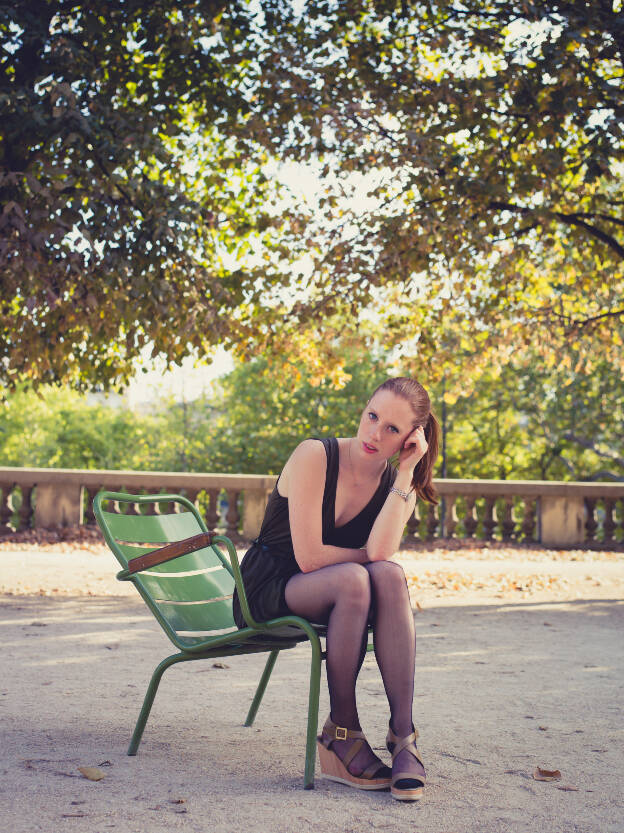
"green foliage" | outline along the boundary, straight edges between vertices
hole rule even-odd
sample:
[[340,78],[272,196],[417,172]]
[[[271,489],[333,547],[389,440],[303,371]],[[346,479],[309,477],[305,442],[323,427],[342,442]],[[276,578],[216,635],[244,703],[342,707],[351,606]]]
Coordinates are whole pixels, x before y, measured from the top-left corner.
[[[192,352],[207,353],[214,344],[239,344],[242,315],[232,318],[232,311],[251,303],[263,287],[283,281],[279,260],[285,245],[295,254],[299,245],[273,205],[279,191],[260,169],[267,155],[260,149],[253,159],[243,156],[229,137],[228,120],[236,121],[248,107],[237,62],[222,41],[249,37],[249,11],[223,2],[110,0],[69,3],[60,0],[27,0],[0,6],[0,346],[0,382],[11,386],[21,379],[37,384],[71,381],[77,386],[102,388],[128,379],[133,361],[147,344],[173,364]],[[241,266],[241,259],[253,249],[261,266]]]
[[[432,375],[453,374],[456,355],[450,331],[465,342],[475,372],[524,346],[544,357],[570,343],[590,362],[600,353],[622,369],[624,149],[623,61],[624,17],[610,0],[540,3],[515,0],[420,2],[355,0],[298,4],[277,0],[202,3],[197,0],[94,0],[90,2],[24,0],[0,6],[0,381],[61,382],[104,387],[127,379],[133,360],[147,343],[173,363],[222,343],[248,358],[260,350],[329,368],[338,366],[333,333],[336,315],[355,333],[362,310],[371,308],[385,347],[402,346],[403,355],[430,360]],[[322,193],[296,209],[266,172],[266,161],[301,161],[322,172]],[[314,261],[309,279],[300,274],[303,252]]]
[[153,444],[159,441],[158,421],[151,417],[139,417],[130,411],[89,404],[83,396],[73,391],[47,388],[38,396],[31,391],[20,390],[8,396],[0,411],[0,459],[8,466],[72,468],[125,469],[142,469],[151,458]]
[[570,350],[558,356],[558,363],[549,368],[537,363],[535,355],[516,357],[506,365],[486,371],[474,380],[469,396],[459,395],[448,408],[448,477],[469,478],[568,480],[624,480],[624,382],[618,368],[611,365],[602,357],[597,358],[591,372],[584,372],[577,367],[578,351]]
[[219,414],[208,426],[205,438],[210,456],[208,461],[210,470],[237,473],[278,473],[297,444],[308,437],[351,436],[356,429],[361,411],[373,390],[388,375],[384,363],[367,356],[352,356],[345,361],[344,371],[347,379],[340,390],[328,379],[318,380],[306,367],[271,365],[265,357],[243,364],[221,380],[218,392]]
[[[284,18],[261,44],[262,78],[250,123],[253,138],[294,161],[318,159],[325,177],[316,220],[306,231],[315,254],[315,284],[328,305],[338,296],[362,307],[377,305],[390,343],[417,342],[418,354],[436,355],[437,368],[452,370],[454,355],[444,335],[451,329],[462,329],[474,352],[493,358],[498,349],[528,344],[542,355],[573,342],[591,362],[598,346],[622,367],[621,321],[624,314],[623,172],[624,154],[624,16],[611,1],[538,3],[504,0],[437,3],[357,0],[347,3],[309,3],[298,20]],[[287,103],[273,95],[277,87],[290,92]],[[319,309],[319,297],[313,297],[308,308]],[[355,198],[364,185],[368,200]]]
[[[447,400],[447,476],[458,478],[579,480],[624,480],[624,384],[620,372],[601,357],[590,374],[577,369],[578,353],[572,350],[560,355],[556,366],[539,365],[534,355],[513,357],[508,363],[487,369],[474,378],[429,385],[428,368],[406,363],[394,363],[349,349],[343,352],[342,389],[328,378],[320,378],[304,366],[271,364],[266,357],[239,364],[216,384],[211,394],[189,402],[162,401],[147,415],[90,403],[76,392],[46,389],[41,397],[23,390],[9,395],[0,413],[0,457],[4,465],[236,473],[278,474],[295,445],[310,436],[352,436],[370,392],[389,375],[414,374],[429,388],[437,417],[442,420],[442,398]],[[435,473],[441,477],[441,459]]]

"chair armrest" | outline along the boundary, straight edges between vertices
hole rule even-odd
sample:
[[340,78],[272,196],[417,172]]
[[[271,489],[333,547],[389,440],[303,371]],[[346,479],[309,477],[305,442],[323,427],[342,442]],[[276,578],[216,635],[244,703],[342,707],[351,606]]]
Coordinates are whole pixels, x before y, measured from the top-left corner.
[[123,571],[125,575],[131,575],[151,567],[162,564],[186,554],[199,550],[212,544],[212,538],[210,534],[206,533],[201,533],[186,539],[172,543],[132,559],[128,563],[127,571]]

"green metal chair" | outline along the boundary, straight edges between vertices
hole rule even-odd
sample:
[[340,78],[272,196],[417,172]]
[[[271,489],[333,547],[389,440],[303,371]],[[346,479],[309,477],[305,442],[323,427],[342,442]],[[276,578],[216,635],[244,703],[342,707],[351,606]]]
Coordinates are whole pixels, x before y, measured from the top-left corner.
[[[181,495],[139,495],[102,491],[94,498],[94,514],[107,542],[123,569],[116,575],[119,580],[132,582],[178,651],[161,661],[153,673],[128,750],[128,756],[136,754],[162,675],[167,668],[179,662],[263,652],[269,655],[245,722],[246,727],[252,725],[279,652],[309,639],[311,654],[304,787],[313,790],[316,752],[321,662],[325,657],[319,638],[327,630],[295,615],[256,623],[249,610],[235,548],[229,539],[220,535],[211,535],[196,507]],[[238,630],[232,614],[232,594],[235,586],[238,591],[242,609],[248,628]],[[178,507],[178,511],[155,515],[136,514],[136,506],[155,503]],[[127,504],[132,514],[119,511]],[[227,551],[228,561],[220,547]]]

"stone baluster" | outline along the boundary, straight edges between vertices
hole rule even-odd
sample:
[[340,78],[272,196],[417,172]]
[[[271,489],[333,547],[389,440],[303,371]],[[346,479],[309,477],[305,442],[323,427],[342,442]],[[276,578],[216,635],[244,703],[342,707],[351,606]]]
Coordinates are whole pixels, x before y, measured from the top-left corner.
[[615,500],[613,499],[606,498],[604,502],[605,504],[605,514],[603,526],[604,534],[603,542],[611,544],[615,543],[615,535],[616,523],[613,514],[615,507]]
[[468,495],[465,502],[466,512],[465,510],[464,523],[465,535],[470,538],[475,536],[474,535],[478,525],[478,520],[474,512],[476,498],[474,496]]
[[198,495],[200,491],[199,489],[185,489],[185,496],[190,503],[197,507],[197,501]]
[[30,528],[33,514],[32,499],[32,493],[35,486],[21,486],[21,505],[19,511],[19,516],[17,530],[24,530]]
[[508,541],[512,539],[514,535],[515,525],[515,520],[513,516],[513,496],[507,495],[504,499],[504,505],[502,521],[501,525],[502,529],[502,536],[503,540]]
[[456,507],[457,495],[444,495],[444,521],[443,528],[441,531],[442,536],[450,538],[454,536],[458,522]]
[[585,523],[586,537],[586,541],[594,541],[596,537],[596,532],[598,527],[598,523],[595,516],[596,502],[598,501],[594,498],[585,498],[586,519]]
[[206,514],[206,519],[207,525],[210,530],[214,530],[220,525],[219,506],[218,508],[220,489],[207,489],[206,493],[209,499]]
[[228,505],[228,509],[225,520],[226,520],[226,535],[231,538],[236,538],[239,534],[238,530],[240,521],[240,514],[238,508],[238,502],[241,491],[239,490],[227,490]]
[[[130,515],[137,515],[141,514],[139,510],[138,503],[131,501],[127,502],[123,501],[124,510],[125,514]],[[124,492],[128,494],[134,494],[133,490],[121,487],[119,490]]]
[[535,541],[536,511],[536,501],[529,497],[524,497],[524,515],[521,528],[522,538],[526,541]]
[[0,504],[0,534],[6,534],[12,532],[13,530],[9,523],[13,514],[12,497],[12,492],[15,485],[11,483],[1,483],[0,487],[2,490],[2,496]]
[[427,538],[432,539],[436,537],[436,531],[438,528],[439,520],[437,516],[436,507],[434,504],[428,504],[427,515],[427,520],[426,524],[427,530]]
[[495,528],[497,521],[494,515],[496,498],[493,496],[489,496],[485,498],[485,504],[483,522],[483,538],[490,541],[493,537]]
[[419,539],[419,535],[421,519],[419,511],[419,504],[417,500],[414,512],[409,517],[406,524],[407,529],[406,538],[414,540]]
[[99,490],[98,487],[92,486],[91,487],[83,486],[84,496],[85,501],[84,518],[86,524],[95,524],[95,518],[93,510],[93,501]]

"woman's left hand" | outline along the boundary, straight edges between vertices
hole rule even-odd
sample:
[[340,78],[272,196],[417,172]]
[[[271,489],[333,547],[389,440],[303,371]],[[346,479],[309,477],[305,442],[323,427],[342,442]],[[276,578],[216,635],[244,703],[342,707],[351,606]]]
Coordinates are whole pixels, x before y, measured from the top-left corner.
[[423,426],[419,426],[408,435],[399,454],[398,464],[399,468],[409,468],[413,469],[426,453],[428,448],[428,444],[425,438]]

